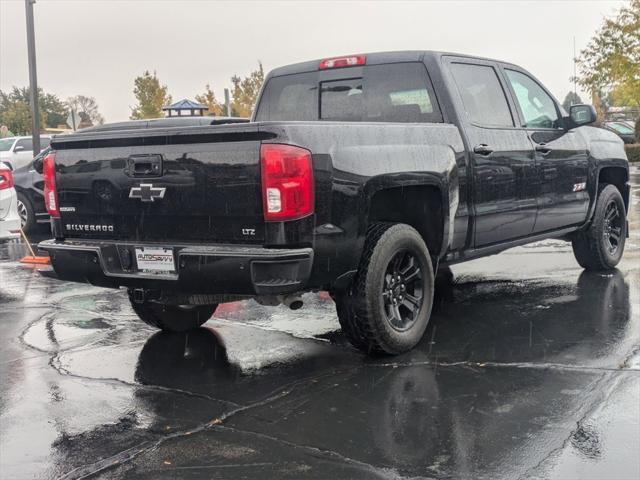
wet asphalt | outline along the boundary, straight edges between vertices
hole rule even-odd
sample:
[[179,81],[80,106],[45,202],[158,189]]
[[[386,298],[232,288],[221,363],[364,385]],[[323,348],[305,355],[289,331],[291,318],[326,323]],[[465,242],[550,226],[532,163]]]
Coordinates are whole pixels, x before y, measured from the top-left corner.
[[584,273],[574,259],[569,245],[560,241],[541,242],[454,267],[439,279],[435,310],[425,338],[413,352],[397,357],[367,358],[351,348],[340,333],[333,303],[326,294],[306,294],[304,309],[293,312],[281,307],[263,307],[251,301],[222,305],[205,327],[188,334],[160,334],[136,319],[123,292],[57,281],[48,271],[18,264],[25,246],[16,242],[0,246],[0,479],[47,478],[249,478],[298,478],[639,479],[640,471],[640,170],[635,168],[632,179],[631,232],[622,263],[611,275]]

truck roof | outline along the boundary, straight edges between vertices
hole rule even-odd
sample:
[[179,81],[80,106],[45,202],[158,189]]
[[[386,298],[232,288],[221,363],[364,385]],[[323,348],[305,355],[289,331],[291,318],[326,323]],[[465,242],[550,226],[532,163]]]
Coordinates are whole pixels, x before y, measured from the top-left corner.
[[[452,56],[483,60],[488,61],[497,61],[501,63],[510,63],[502,61],[476,56],[451,52],[424,50],[409,50],[405,51],[395,51],[366,53],[358,54],[366,56],[366,64],[370,65],[390,63],[409,62],[417,62],[421,61],[426,57],[439,58],[443,56]],[[319,63],[322,59],[302,62],[275,68],[270,72],[268,76],[277,76],[308,72],[318,70]],[[327,57],[328,58],[336,58],[341,56]],[[342,55],[346,57],[351,55]]]

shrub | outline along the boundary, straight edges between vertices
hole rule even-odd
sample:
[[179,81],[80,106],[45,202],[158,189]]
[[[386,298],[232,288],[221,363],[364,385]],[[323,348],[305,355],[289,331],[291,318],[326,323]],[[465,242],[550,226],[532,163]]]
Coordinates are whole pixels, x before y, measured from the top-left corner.
[[625,145],[625,148],[626,152],[629,162],[640,162],[640,143],[635,143],[637,144],[629,144]]

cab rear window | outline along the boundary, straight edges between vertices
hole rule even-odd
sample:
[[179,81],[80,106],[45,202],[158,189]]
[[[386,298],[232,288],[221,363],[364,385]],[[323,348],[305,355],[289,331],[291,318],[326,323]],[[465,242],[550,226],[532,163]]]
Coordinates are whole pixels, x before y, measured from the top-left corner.
[[392,64],[366,66],[359,70],[361,76],[353,76],[354,69],[344,69],[344,78],[322,81],[322,72],[312,72],[271,78],[267,84],[261,98],[256,117],[256,121],[318,121],[390,122],[413,123],[442,122],[442,116],[438,108],[424,65],[420,63],[398,63]]

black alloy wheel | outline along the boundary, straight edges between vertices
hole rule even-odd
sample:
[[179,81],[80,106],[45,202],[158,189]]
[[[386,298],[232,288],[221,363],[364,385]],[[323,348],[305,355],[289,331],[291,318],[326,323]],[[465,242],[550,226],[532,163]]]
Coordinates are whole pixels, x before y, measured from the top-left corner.
[[611,201],[607,206],[605,210],[604,221],[603,235],[606,247],[611,255],[614,255],[621,244],[621,237],[624,226],[623,224],[624,220],[618,207],[618,205],[615,201]]
[[391,327],[398,331],[405,331],[412,327],[416,320],[422,304],[424,287],[423,282],[423,275],[419,263],[414,255],[408,251],[404,250],[397,253],[391,260],[386,268],[383,290],[382,294],[385,308],[386,317]]

